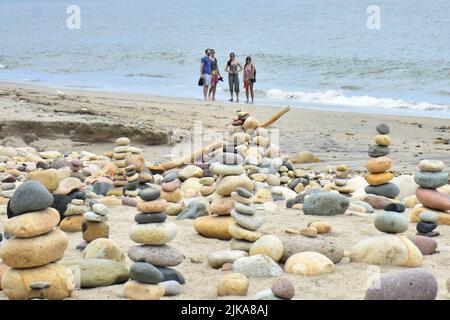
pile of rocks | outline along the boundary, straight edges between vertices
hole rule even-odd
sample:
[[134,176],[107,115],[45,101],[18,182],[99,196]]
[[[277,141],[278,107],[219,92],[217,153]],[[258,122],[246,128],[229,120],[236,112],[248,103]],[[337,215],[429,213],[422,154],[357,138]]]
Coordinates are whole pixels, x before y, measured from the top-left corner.
[[333,190],[337,190],[340,194],[351,196],[351,193],[355,192],[355,187],[347,185],[347,180],[349,172],[347,165],[343,164],[337,166],[335,176],[332,187]]
[[388,156],[390,152],[389,146],[391,143],[391,138],[387,135],[390,131],[389,127],[385,124],[380,124],[375,128],[379,134],[374,138],[376,145],[372,145],[369,147],[368,154],[372,159],[367,162],[366,165],[368,172],[364,177],[369,184],[365,189],[366,194],[372,194],[382,196],[393,199],[399,195],[400,191],[396,185],[390,182],[394,177],[390,170],[392,166],[392,161]]
[[416,191],[416,197],[422,206],[419,206],[414,209],[411,215],[411,222],[418,222],[417,227],[418,233],[425,236],[436,236],[440,234],[436,231],[434,231],[438,224],[445,224],[450,225],[450,215],[448,212],[450,209],[450,195],[437,189],[447,184],[448,182],[449,176],[447,172],[443,172],[444,166],[444,162],[437,160],[422,160],[419,164],[420,172],[416,173],[414,177],[415,182],[420,186]]
[[[116,188],[123,188],[127,183],[126,179],[125,174],[126,161],[125,160],[128,154],[128,150],[127,149],[130,143],[129,139],[125,137],[121,137],[116,140],[116,146],[113,153],[112,158],[114,164],[117,168],[114,175],[113,179],[113,183]],[[108,195],[113,193],[117,194],[118,192],[123,193],[121,189],[119,190],[112,190],[108,192]]]
[[[229,217],[235,205],[235,200],[238,200],[242,197],[233,192],[237,188],[241,187],[248,195],[252,196],[251,192],[254,187],[254,183],[245,175],[243,166],[239,163],[240,159],[237,154],[224,152],[216,157],[217,162],[212,163],[209,168],[212,173],[216,174],[218,178],[215,184],[215,192],[210,196],[212,200],[211,207],[212,216],[206,216],[197,218],[194,224],[196,231],[203,236],[226,240],[232,239],[228,227],[235,221]],[[249,204],[251,201],[245,198],[241,200]]]
[[5,223],[5,232],[14,236],[2,245],[2,262],[10,267],[2,277],[2,285],[4,293],[11,299],[18,299],[22,300],[35,298],[50,299],[62,299],[70,296],[75,286],[75,282],[72,272],[65,266],[55,263],[63,257],[68,244],[68,237],[61,231],[55,228],[60,220],[59,213],[54,209],[49,207],[53,201],[53,197],[43,185],[36,181],[27,181],[18,187],[9,204],[12,215]]
[[105,222],[108,220],[109,208],[103,204],[93,201],[91,204],[91,210],[84,213],[84,220],[82,226],[82,236],[85,241],[89,243],[99,238],[109,238],[109,225]]
[[64,217],[60,224],[60,229],[65,232],[82,232],[82,225],[84,221],[84,214],[90,210],[84,203],[85,201],[81,199],[73,199],[70,204],[68,204],[67,208],[64,213]]
[[78,179],[83,182],[87,179],[86,178],[82,171],[83,165],[83,161],[80,159],[75,159],[71,161],[71,167],[72,173],[71,171],[70,177],[73,177]]
[[183,197],[183,194],[180,188],[181,183],[177,176],[176,172],[170,172],[165,174],[163,178],[163,182],[161,186],[161,198],[167,201],[167,206],[166,210],[169,215],[177,215],[181,212],[182,208],[181,202]]
[[231,195],[236,202],[233,209],[231,211],[231,216],[234,218],[235,222],[229,226],[228,231],[233,238],[230,243],[230,248],[236,250],[250,251],[252,244],[262,236],[257,230],[262,226],[262,221],[256,214],[256,209],[252,203],[252,193],[246,189],[239,186]]
[[[172,291],[167,289],[166,285],[170,287],[174,285],[173,280],[178,282],[178,286],[185,283],[183,275],[177,271],[168,267],[178,266],[184,259],[184,256],[176,249],[166,244],[175,238],[177,231],[176,225],[171,222],[166,222],[167,216],[164,212],[167,206],[166,200],[160,198],[161,193],[160,190],[151,188],[140,191],[139,196],[144,201],[137,204],[137,208],[140,212],[135,216],[135,220],[138,224],[133,226],[130,231],[130,238],[135,242],[142,245],[130,247],[128,253],[129,258],[134,262],[130,270],[130,281],[125,283],[123,293],[126,298],[140,300],[155,300]],[[173,281],[167,285],[166,281]]]

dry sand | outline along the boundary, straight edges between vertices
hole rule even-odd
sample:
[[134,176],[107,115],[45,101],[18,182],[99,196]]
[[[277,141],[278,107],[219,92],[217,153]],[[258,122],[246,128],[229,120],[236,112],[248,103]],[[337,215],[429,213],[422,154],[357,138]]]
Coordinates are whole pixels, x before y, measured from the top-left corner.
[[[230,121],[236,110],[242,108],[263,121],[277,110],[272,107],[238,105],[227,103],[204,103],[196,100],[156,97],[132,94],[117,94],[70,90],[64,90],[64,94],[58,94],[55,89],[9,84],[2,84],[0,88],[0,145],[21,146],[25,144],[32,145],[41,150],[48,149],[66,150],[70,149],[97,152],[111,151],[113,147],[112,141],[127,131],[135,135],[140,143],[132,143],[143,148],[146,159],[149,163],[164,161],[179,137],[191,131],[195,120],[201,120],[207,129],[221,130]],[[394,161],[395,170],[404,173],[415,173],[419,160],[426,158],[442,159],[449,166],[450,145],[438,143],[450,138],[450,119],[423,118],[293,109],[272,127],[280,129],[280,147],[285,154],[293,154],[302,150],[312,151],[323,160],[314,167],[346,163],[353,169],[363,169],[367,157],[367,148],[375,134],[375,126],[382,121],[390,126],[393,143],[391,156]],[[170,243],[186,255],[186,260],[176,268],[185,275],[186,283],[180,296],[162,299],[216,299],[216,285],[223,272],[209,267],[206,257],[210,252],[229,248],[228,242],[204,238],[198,235],[193,228],[191,220],[176,221],[174,217],[168,217],[179,226],[178,236]],[[293,282],[296,288],[296,299],[363,299],[370,274],[369,264],[351,263],[345,257],[336,267],[335,273],[314,277],[305,277],[286,274]],[[345,249],[360,240],[379,233],[373,226],[373,217],[344,216],[320,217],[333,226],[333,232],[322,237],[332,238]],[[316,217],[304,216],[301,211],[285,208],[284,203],[279,203],[275,211],[257,210],[265,223],[260,230],[263,234],[274,234],[283,239],[290,237],[303,237],[285,233],[286,228],[303,227]],[[436,238],[439,253],[424,258],[424,267],[436,276],[439,286],[438,299],[450,299],[444,282],[450,277],[450,226],[438,226],[441,236]],[[111,208],[111,214],[108,222],[110,226],[110,238],[126,251],[133,243],[128,237],[128,231],[134,222],[135,209],[121,206]],[[116,292],[122,285],[116,285],[111,287],[77,290],[73,293],[72,299],[117,299]],[[247,299],[259,291],[270,287],[273,278],[251,278],[247,297],[226,297]],[[70,234],[70,244],[64,259],[83,257],[75,247],[82,242],[81,233]],[[380,266],[382,272],[403,269],[399,267]],[[104,122],[114,127],[113,131],[102,130]],[[415,224],[411,224],[407,234],[415,234]],[[101,137],[96,141],[95,130],[101,130]],[[154,146],[165,139],[170,143]],[[0,226],[7,217],[0,216]],[[191,262],[191,258],[202,261],[201,263]],[[0,299],[6,299],[5,295],[0,291]],[[72,123],[72,129],[68,130],[68,123]]]

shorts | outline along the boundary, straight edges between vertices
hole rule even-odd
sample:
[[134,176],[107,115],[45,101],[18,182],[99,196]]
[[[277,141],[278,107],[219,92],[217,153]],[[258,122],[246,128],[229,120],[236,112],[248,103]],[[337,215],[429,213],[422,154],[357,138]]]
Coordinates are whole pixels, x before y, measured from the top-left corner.
[[219,80],[219,76],[218,74],[214,74],[213,76],[212,74],[211,81],[211,85],[217,85],[217,84]]
[[204,86],[209,86],[211,83],[211,75],[209,74],[203,74],[204,84]]

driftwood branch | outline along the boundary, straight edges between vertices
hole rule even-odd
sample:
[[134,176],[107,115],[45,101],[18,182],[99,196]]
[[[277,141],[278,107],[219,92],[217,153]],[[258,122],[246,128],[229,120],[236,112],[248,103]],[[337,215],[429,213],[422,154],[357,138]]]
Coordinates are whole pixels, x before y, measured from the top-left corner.
[[[150,170],[156,172],[161,172],[175,168],[185,164],[194,162],[194,160],[204,155],[214,151],[217,149],[222,147],[223,143],[224,142],[220,141],[211,144],[201,149],[197,150],[192,153],[176,159],[156,165],[148,167]],[[258,126],[261,127],[266,128],[271,125],[279,119],[290,110],[289,105],[279,111],[273,115],[267,120]]]

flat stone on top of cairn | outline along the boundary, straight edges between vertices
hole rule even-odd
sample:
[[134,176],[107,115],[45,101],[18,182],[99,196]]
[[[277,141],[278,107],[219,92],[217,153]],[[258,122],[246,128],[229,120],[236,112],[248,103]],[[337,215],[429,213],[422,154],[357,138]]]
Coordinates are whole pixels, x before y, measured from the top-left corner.
[[331,187],[335,190],[344,195],[349,195],[355,191],[355,187],[347,185],[349,169],[346,164],[341,164],[336,167],[336,171],[334,181]]
[[24,300],[36,298],[50,299],[54,300],[69,297],[75,287],[75,279],[71,270],[55,262],[62,258],[68,245],[68,238],[65,233],[55,228],[61,219],[57,210],[50,208],[52,196],[44,186],[39,181],[27,181],[18,187],[10,201],[13,216],[5,222],[5,231],[13,237],[3,243],[1,255],[3,263],[11,267],[2,276],[2,288],[7,297],[14,300]]
[[185,279],[181,273],[169,267],[177,266],[184,260],[184,256],[175,248],[166,244],[174,239],[177,232],[177,228],[175,224],[166,220],[167,216],[165,213],[167,206],[166,200],[160,199],[161,191],[154,189],[146,189],[139,192],[139,195],[143,201],[138,203],[137,208],[140,212],[135,216],[135,220],[138,224],[133,226],[130,231],[130,238],[135,242],[141,245],[129,247],[128,254],[129,258],[134,262],[131,267],[130,272],[130,281],[124,284],[124,296],[129,299],[138,300],[159,300],[166,292],[164,281],[174,280],[181,284],[185,284]]
[[367,162],[366,165],[368,172],[364,177],[369,184],[365,189],[365,193],[383,196],[393,199],[397,197],[400,192],[399,188],[394,184],[390,182],[394,177],[390,170],[392,166],[392,161],[388,156],[390,152],[389,146],[391,143],[391,138],[386,134],[390,132],[389,127],[385,124],[381,124],[377,126],[378,135],[374,139],[375,145],[369,146],[368,154],[372,159]]

